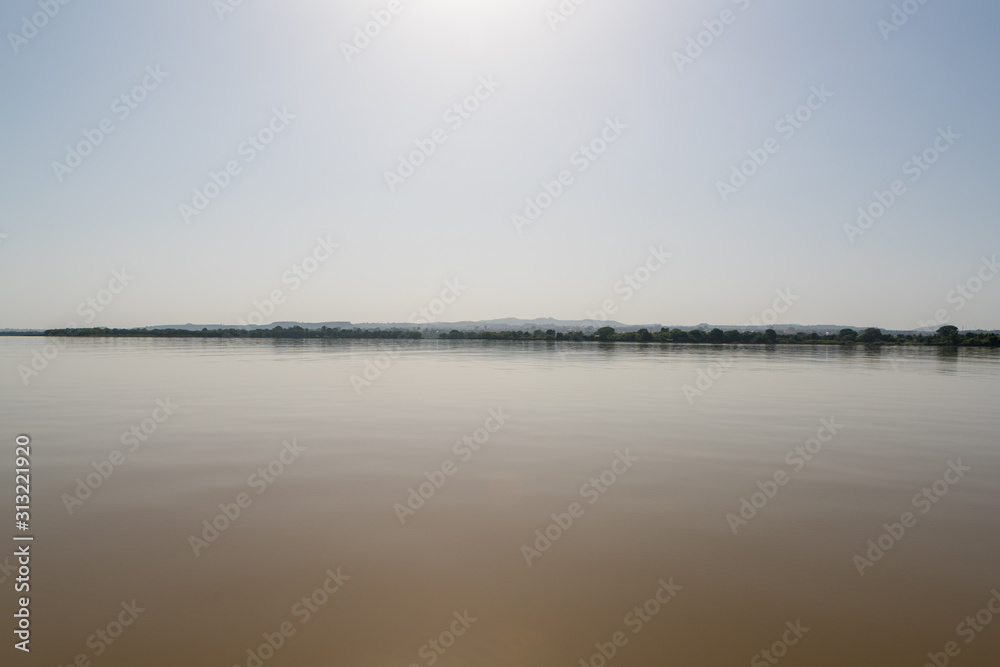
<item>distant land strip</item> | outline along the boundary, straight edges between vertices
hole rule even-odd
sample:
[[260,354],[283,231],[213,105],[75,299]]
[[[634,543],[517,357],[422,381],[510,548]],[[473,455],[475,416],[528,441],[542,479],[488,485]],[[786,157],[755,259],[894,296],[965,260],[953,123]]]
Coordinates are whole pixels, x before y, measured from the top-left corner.
[[772,329],[761,331],[724,330],[717,328],[706,331],[662,328],[654,333],[644,328],[635,331],[617,332],[613,327],[602,327],[591,333],[576,331],[558,332],[554,330],[462,331],[457,330],[428,333],[400,328],[385,329],[335,328],[326,327],[311,329],[298,326],[286,327],[276,326],[269,329],[247,329],[225,328],[195,330],[163,328],[149,329],[74,328],[39,331],[0,331],[1,336],[99,337],[132,338],[224,338],[247,339],[357,339],[537,341],[624,343],[733,344],[760,345],[788,344],[805,345],[922,345],[976,347],[1000,347],[1000,336],[995,332],[963,332],[953,326],[944,326],[932,333],[887,333],[875,327],[862,330],[844,329],[835,334],[805,333],[779,333]]

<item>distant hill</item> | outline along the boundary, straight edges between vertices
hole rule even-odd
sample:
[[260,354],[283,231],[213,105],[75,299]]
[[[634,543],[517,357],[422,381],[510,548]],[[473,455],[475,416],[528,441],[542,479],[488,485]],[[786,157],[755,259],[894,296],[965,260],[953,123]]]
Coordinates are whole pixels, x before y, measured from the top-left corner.
[[284,322],[277,322],[261,325],[215,324],[194,324],[190,323],[179,325],[162,325],[143,327],[150,330],[172,329],[192,331],[224,329],[244,329],[248,330],[269,329],[279,326],[287,328],[298,326],[308,329],[320,329],[325,326],[332,328],[356,328],[349,322],[330,322],[308,323],[288,321]]
[[301,322],[277,322],[261,325],[196,324],[190,323],[179,325],[158,325],[145,328],[152,329],[176,329],[198,331],[204,329],[269,329],[276,326],[289,327],[298,326],[308,329],[318,329],[324,326],[332,328],[385,329],[401,329],[427,331],[448,331],[452,330],[467,331],[552,330],[559,332],[587,330],[610,326],[622,331],[633,331],[642,328],[657,330],[661,329],[661,324],[630,325],[615,321],[573,320],[560,320],[552,318],[522,319],[516,318],[502,318],[480,321],[441,322],[423,323],[402,322],[354,323],[344,321],[311,323]]

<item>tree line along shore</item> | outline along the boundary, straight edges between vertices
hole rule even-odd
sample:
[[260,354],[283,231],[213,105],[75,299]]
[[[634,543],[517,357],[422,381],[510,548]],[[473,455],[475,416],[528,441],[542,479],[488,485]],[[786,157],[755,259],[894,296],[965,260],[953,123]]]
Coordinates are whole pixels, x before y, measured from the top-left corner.
[[874,327],[862,330],[842,329],[836,333],[779,333],[772,329],[761,331],[723,330],[717,327],[708,331],[660,328],[656,333],[644,328],[636,331],[618,332],[613,327],[602,327],[593,332],[557,332],[553,330],[465,331],[429,332],[401,329],[320,328],[310,329],[299,326],[250,329],[135,329],[87,328],[55,329],[39,332],[6,332],[0,335],[75,337],[284,339],[382,339],[418,340],[425,339],[515,341],[543,341],[708,344],[757,344],[844,345],[864,344],[871,345],[918,345],[984,347],[1000,347],[1000,334],[988,332],[961,332],[956,326],[942,326],[934,333],[887,333]]

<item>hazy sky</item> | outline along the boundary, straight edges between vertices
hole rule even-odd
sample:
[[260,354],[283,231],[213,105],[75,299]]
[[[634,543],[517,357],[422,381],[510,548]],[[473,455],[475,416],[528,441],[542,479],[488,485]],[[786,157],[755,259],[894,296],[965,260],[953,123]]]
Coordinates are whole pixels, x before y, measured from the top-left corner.
[[[577,7],[569,0],[244,1],[234,8],[223,0],[113,1],[8,0],[0,9],[2,92],[0,150],[0,327],[111,326],[236,322],[259,309],[271,320],[405,321],[446,292],[450,301],[437,320],[531,317],[587,318],[612,299],[610,318],[633,323],[745,323],[771,306],[779,289],[792,295],[783,321],[909,328],[937,317],[965,328],[1000,328],[1000,269],[982,265],[1000,251],[997,210],[1000,5],[990,0],[901,2],[852,0],[822,3],[784,0],[590,0]],[[411,176],[399,160],[419,147],[424,147]],[[859,206],[877,213],[885,213],[858,226]],[[547,206],[534,221],[526,198]],[[279,289],[279,304],[264,304]]]

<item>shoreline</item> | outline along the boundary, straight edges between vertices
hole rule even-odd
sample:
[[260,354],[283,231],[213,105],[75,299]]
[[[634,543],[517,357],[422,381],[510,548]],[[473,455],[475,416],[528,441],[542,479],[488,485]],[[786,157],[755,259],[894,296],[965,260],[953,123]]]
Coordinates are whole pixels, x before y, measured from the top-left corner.
[[98,328],[0,332],[0,336],[10,337],[188,339],[289,340],[397,340],[401,341],[434,340],[447,341],[464,340],[494,342],[525,342],[686,345],[695,346],[774,346],[778,345],[856,347],[1000,347],[1000,335],[993,333],[960,332],[952,327],[943,327],[933,334],[886,334],[877,329],[867,329],[861,333],[845,329],[839,334],[779,334],[772,330],[758,332],[714,329],[710,332],[663,329],[655,334],[646,330],[619,333],[608,327],[593,333],[573,332],[563,333],[534,331],[461,332],[456,330],[426,335],[420,331],[397,329],[306,329],[301,327],[279,328],[249,330],[237,329],[190,330],[182,329],[114,329]]

